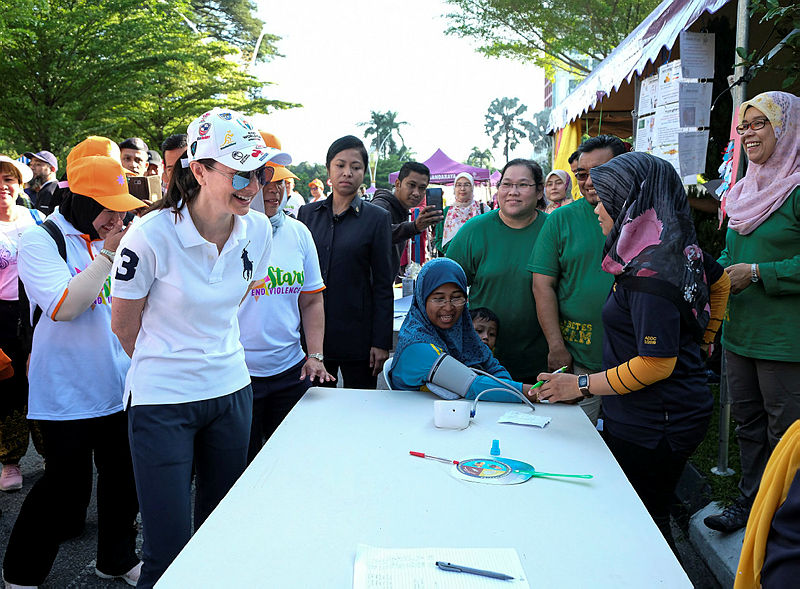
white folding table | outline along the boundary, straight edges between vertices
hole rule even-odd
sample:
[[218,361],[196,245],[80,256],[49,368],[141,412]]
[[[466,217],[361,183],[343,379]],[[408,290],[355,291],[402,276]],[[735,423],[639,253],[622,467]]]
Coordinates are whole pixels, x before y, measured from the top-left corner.
[[[479,402],[476,418],[466,431],[442,430],[433,427],[433,395],[421,392],[311,388],[279,427],[262,451],[163,576],[158,588],[180,588],[197,586],[346,588],[352,586],[354,556],[358,543],[387,548],[453,547],[514,547],[517,551],[532,587],[691,588],[691,583],[595,429],[578,406],[538,405],[537,414],[553,418],[545,429],[496,423],[508,409],[525,410],[523,405]],[[538,471],[595,475],[592,480],[535,478],[519,485],[497,486],[461,481],[450,475],[449,465],[410,456],[412,450],[455,459],[488,456],[493,439],[500,439],[501,455],[532,464]]]

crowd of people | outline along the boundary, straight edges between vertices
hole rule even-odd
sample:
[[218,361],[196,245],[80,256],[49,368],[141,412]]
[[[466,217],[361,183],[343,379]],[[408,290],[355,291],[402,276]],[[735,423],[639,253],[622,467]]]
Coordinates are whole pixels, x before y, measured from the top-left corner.
[[[795,341],[800,325],[800,98],[771,91],[741,105],[738,128],[750,166],[728,195],[726,248],[717,261],[700,248],[682,180],[667,161],[631,151],[621,139],[606,134],[586,140],[569,159],[571,170],[554,170],[545,176],[537,162],[515,158],[502,167],[494,210],[476,203],[473,176],[460,173],[453,182],[454,200],[443,210],[425,201],[431,172],[422,163],[404,163],[392,190],[378,190],[368,202],[363,182],[369,159],[363,141],[348,135],[331,143],[325,162],[331,194],[314,178],[308,204],[294,189],[295,176],[280,140],[237,112],[215,107],[191,122],[186,133],[168,137],[158,154],[136,137],[120,142],[91,136],[70,150],[61,179],[57,159],[50,151],[25,152],[28,163],[0,155],[0,464],[0,491],[17,491],[23,485],[19,464],[31,438],[47,466],[21,506],[6,549],[2,572],[7,587],[35,587],[45,582],[61,542],[82,532],[91,494],[93,462],[98,471],[97,575],[151,588],[311,385],[374,389],[393,348],[393,284],[401,273],[407,241],[426,234],[437,257],[424,263],[416,278],[410,307],[385,374],[391,389],[435,391],[440,395],[512,402],[521,400],[577,403],[595,425],[602,416],[604,439],[668,543],[673,547],[669,505],[686,462],[706,435],[714,401],[706,382],[705,356],[721,336],[742,459],[741,498],[705,524],[725,534],[745,526],[754,500],[762,527],[779,531],[750,542],[757,557],[746,561],[759,577],[759,563],[774,581],[797,573],[798,547],[791,548],[791,517],[772,518],[784,501],[756,501],[771,453],[800,413],[800,359]],[[480,373],[464,391],[443,391],[428,379],[443,355]],[[129,189],[130,178],[161,177],[161,199],[135,198]],[[788,506],[799,503],[800,484],[781,484]],[[139,513],[144,543],[140,562],[135,546]],[[780,465],[794,481],[791,460]],[[573,176],[581,196],[572,201]]]

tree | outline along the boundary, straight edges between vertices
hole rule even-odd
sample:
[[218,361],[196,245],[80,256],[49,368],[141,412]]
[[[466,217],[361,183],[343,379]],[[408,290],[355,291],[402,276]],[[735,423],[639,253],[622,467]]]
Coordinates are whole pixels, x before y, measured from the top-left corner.
[[165,134],[184,128],[190,120],[212,106],[224,105],[250,112],[294,106],[262,97],[263,83],[248,75],[228,57],[237,50],[227,43],[209,38],[187,26],[186,14],[192,15],[189,0],[170,0],[169,4],[155,0],[7,0],[0,22],[0,52],[14,58],[0,60],[0,76],[15,83],[0,85],[0,101],[3,105],[0,134],[8,145],[50,150],[60,156],[89,134],[104,134],[119,138],[137,134],[157,148]]
[[530,133],[531,123],[521,117],[527,110],[527,106],[519,104],[519,98],[509,98],[505,97],[501,99],[494,99],[490,105],[485,118],[485,125],[486,133],[493,139],[493,147],[497,147],[498,143],[502,140],[504,158],[508,160],[509,152],[518,146],[520,140]]
[[405,147],[405,143],[399,129],[403,125],[407,125],[407,122],[396,120],[398,113],[393,111],[379,112],[381,111],[370,111],[371,120],[357,123],[358,126],[367,127],[364,131],[365,138],[375,135],[370,144],[374,148],[380,150],[380,154],[382,158],[386,158],[388,154],[399,154],[397,144],[394,139],[395,133],[401,141],[401,150]]
[[532,117],[532,121],[528,128],[529,133],[528,137],[533,147],[532,159],[539,162],[545,174],[549,173],[551,169],[553,143],[551,138],[547,132],[550,113],[552,109],[547,108],[537,113]]
[[491,152],[489,149],[480,150],[480,147],[474,146],[470,154],[467,158],[466,164],[487,169],[491,166],[493,159]]
[[[757,75],[761,70],[777,72],[782,78],[782,90],[797,94],[800,83],[800,3],[784,0],[750,0],[750,17],[761,17],[759,23],[772,23],[771,32],[760,42],[760,47],[748,53],[743,47],[737,47],[736,51],[743,66],[748,69],[748,76]],[[788,59],[772,59],[770,53],[779,42],[783,43],[782,51],[792,54]]]
[[451,24],[446,33],[476,39],[482,44],[477,50],[488,56],[500,56],[531,61],[547,69],[555,67],[578,73],[589,74],[592,65],[587,60],[602,60],[659,4],[661,0],[598,0],[553,2],[549,0],[447,0],[457,11],[446,15]]
[[301,162],[303,163],[287,166],[299,179],[295,181],[295,188],[306,200],[310,199],[310,189],[308,185],[311,181],[318,177],[324,184],[327,179],[327,170],[323,164],[307,162]]
[[[255,4],[249,0],[191,0],[191,14],[190,19],[195,22],[199,29],[212,37],[232,45],[241,51],[244,63],[249,63],[252,59],[252,53],[264,26],[264,22],[254,16]],[[258,61],[264,61],[274,56],[280,56],[274,44],[280,37],[265,33],[259,48]]]

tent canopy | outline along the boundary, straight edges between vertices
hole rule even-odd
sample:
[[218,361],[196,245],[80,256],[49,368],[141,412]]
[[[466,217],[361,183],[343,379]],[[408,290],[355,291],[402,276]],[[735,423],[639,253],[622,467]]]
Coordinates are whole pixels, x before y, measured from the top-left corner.
[[[466,172],[471,174],[476,182],[487,182],[490,177],[490,172],[488,169],[480,168],[460,163],[452,159],[444,153],[441,149],[437,149],[434,154],[422,163],[428,167],[431,174],[430,179],[430,183],[444,185],[453,184],[456,176],[462,172]],[[399,175],[399,171],[389,174],[389,183],[394,184]]]
[[[564,101],[552,110],[549,123],[550,131],[562,129],[626,84],[630,84],[633,78],[642,74],[646,67],[657,59],[662,48],[672,48],[680,33],[692,24],[705,12],[714,14],[731,0],[665,0],[598,65]],[[614,105],[604,103],[609,113],[613,118]]]

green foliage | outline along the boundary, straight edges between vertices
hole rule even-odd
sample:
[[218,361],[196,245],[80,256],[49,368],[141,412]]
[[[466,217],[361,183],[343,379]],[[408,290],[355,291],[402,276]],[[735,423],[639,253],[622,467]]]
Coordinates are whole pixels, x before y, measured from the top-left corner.
[[[240,50],[244,59],[248,64],[252,59],[252,54],[260,34],[264,26],[264,22],[253,16],[253,12],[256,8],[255,3],[248,0],[191,0],[189,13],[191,19],[201,31],[214,38],[225,42]],[[274,44],[281,39],[278,35],[265,34],[259,47],[258,61],[265,61],[272,57],[280,56]]]
[[0,21],[0,52],[13,58],[0,61],[0,77],[14,82],[0,85],[0,98],[4,116],[0,120],[0,135],[11,145],[50,150],[60,157],[89,134],[107,135],[117,139],[135,135],[141,137],[156,149],[166,135],[184,129],[192,118],[217,104],[252,112],[294,106],[262,97],[263,84],[247,74],[229,57],[238,53],[232,45],[195,33],[185,19],[192,14],[189,0],[172,0],[168,3],[155,0],[7,0]]
[[295,190],[308,200],[311,196],[308,184],[317,177],[325,184],[327,180],[327,170],[323,164],[307,162],[303,162],[299,164],[287,166],[289,170],[293,172],[299,179],[295,181]]
[[[756,74],[760,71],[771,71],[778,72],[783,76],[782,89],[788,91],[796,93],[800,87],[800,3],[793,0],[750,0],[750,11],[751,17],[760,17],[759,22],[772,24],[772,30],[761,42],[760,47],[749,52],[740,46],[735,49],[740,60],[738,64],[750,69],[752,73]],[[770,61],[768,54],[780,41],[785,41],[782,52],[790,52],[792,56],[788,59],[774,62]]]
[[446,15],[452,24],[446,33],[478,40],[481,44],[478,50],[488,56],[497,56],[530,61],[546,69],[555,67],[578,73],[589,74],[591,66],[587,61],[604,59],[660,2],[656,0],[598,0],[553,2],[549,0],[447,0],[457,11]]
[[528,121],[524,120],[522,116],[527,110],[527,106],[519,104],[519,99],[506,97],[499,99],[494,99],[490,105],[485,118],[485,130],[493,142],[493,147],[497,147],[498,143],[502,140],[504,157],[508,160],[509,152],[517,147],[519,141],[531,132],[532,124]]
[[[370,120],[356,124],[365,128],[363,137],[368,138],[373,135],[375,136],[370,143],[371,147],[379,151],[382,158],[386,157],[390,154],[400,154],[405,147],[405,143],[399,129],[403,125],[407,125],[407,122],[396,120],[398,113],[393,111],[379,112],[381,111],[370,111]],[[402,144],[399,150],[394,138],[395,133],[399,138]]]
[[388,182],[389,174],[399,170],[403,163],[414,160],[415,155],[413,151],[406,149],[401,149],[397,154],[389,154],[388,158],[383,158],[378,161],[375,184],[377,188],[383,188],[392,189],[394,186]]
[[490,169],[493,162],[493,157],[489,148],[482,150],[478,147],[474,146],[466,161],[467,164],[472,166]]

